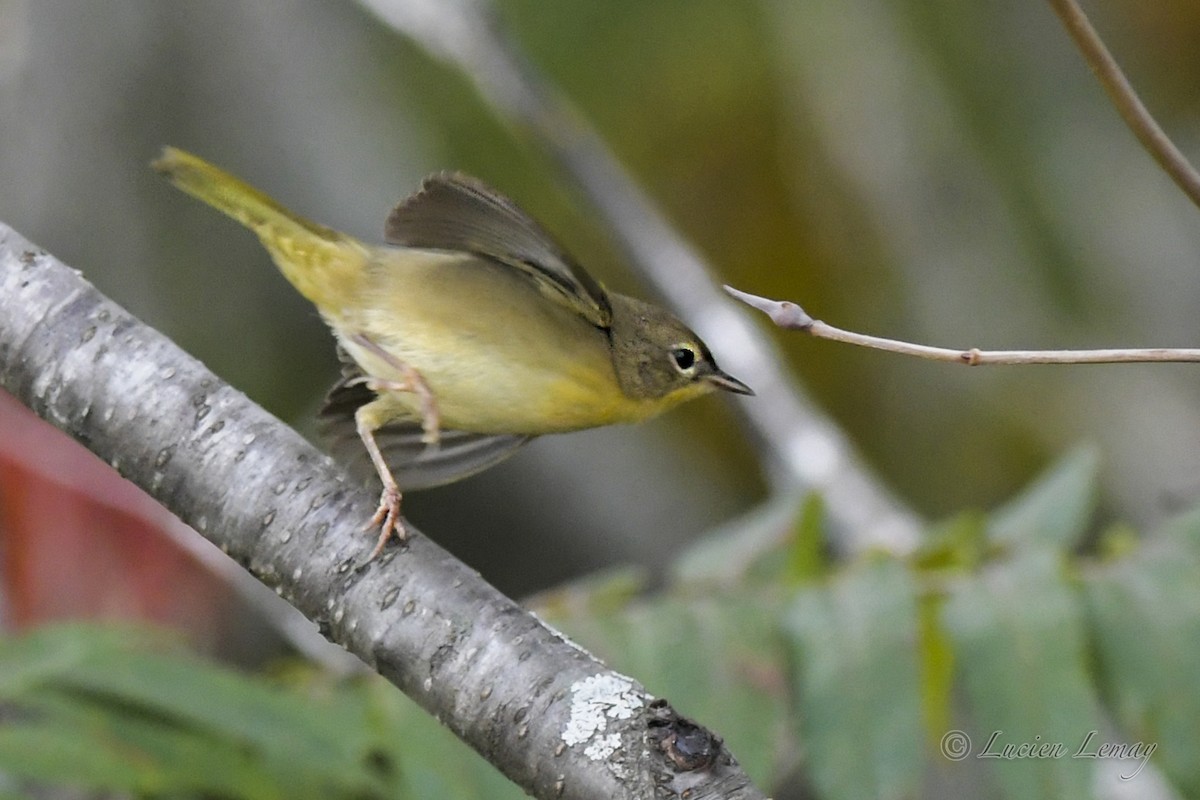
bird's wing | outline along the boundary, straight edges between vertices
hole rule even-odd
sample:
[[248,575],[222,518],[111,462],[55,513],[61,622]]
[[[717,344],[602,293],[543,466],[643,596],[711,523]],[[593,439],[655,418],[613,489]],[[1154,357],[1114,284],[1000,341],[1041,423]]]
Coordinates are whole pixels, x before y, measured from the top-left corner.
[[577,312],[597,327],[608,328],[611,323],[611,310],[607,294],[601,285],[565,252],[539,224],[521,210],[515,203],[478,180],[462,174],[444,172],[427,177],[419,191],[397,205],[388,216],[385,225],[385,240],[390,244],[421,248],[465,251],[509,265],[528,276],[543,294]]

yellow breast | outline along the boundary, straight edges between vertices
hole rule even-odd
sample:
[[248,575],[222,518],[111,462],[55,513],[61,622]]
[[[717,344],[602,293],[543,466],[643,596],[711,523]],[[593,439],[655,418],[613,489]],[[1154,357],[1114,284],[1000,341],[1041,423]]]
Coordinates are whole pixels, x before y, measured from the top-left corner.
[[[336,314],[327,309],[326,315],[345,349],[369,375],[394,381],[402,378],[390,364],[348,339],[359,332],[419,372],[434,394],[444,428],[485,433],[545,434],[640,420],[660,411],[663,403],[631,399],[622,392],[614,375],[607,335],[574,312],[540,294],[530,281],[505,267],[467,255],[417,250],[379,249],[356,300]],[[414,397],[402,393],[395,398],[400,407],[415,411],[419,405]]]

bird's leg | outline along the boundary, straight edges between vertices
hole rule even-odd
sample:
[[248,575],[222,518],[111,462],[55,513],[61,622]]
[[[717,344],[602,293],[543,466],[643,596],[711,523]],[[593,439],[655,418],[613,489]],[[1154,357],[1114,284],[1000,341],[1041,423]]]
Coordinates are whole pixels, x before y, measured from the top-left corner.
[[[403,543],[407,535],[400,513],[401,491],[375,439],[374,432],[393,419],[394,410],[392,404],[377,400],[359,407],[355,413],[356,429],[383,485],[379,507],[366,527],[380,526],[379,537],[369,559],[377,558],[393,534]],[[440,419],[434,396],[428,385],[417,370],[390,353],[364,334],[352,334],[351,340],[389,365],[402,377],[398,380],[364,376],[360,381],[378,395],[383,393],[412,392],[420,401],[423,433],[422,441],[431,446],[436,445],[439,439]]]
[[356,429],[365,447],[383,485],[379,507],[365,527],[370,528],[378,526],[380,530],[377,542],[369,557],[368,562],[377,557],[393,534],[402,542],[408,537],[400,513],[401,492],[375,440],[374,433],[384,423],[380,418],[380,407],[376,401],[360,407],[355,414]]
[[351,340],[384,361],[402,376],[400,380],[383,379],[371,376],[364,376],[361,380],[369,389],[377,394],[384,392],[409,392],[416,395],[420,402],[423,434],[422,441],[428,445],[435,445],[439,442],[440,426],[440,417],[434,395],[419,371],[383,348],[364,334],[359,333],[351,335]]

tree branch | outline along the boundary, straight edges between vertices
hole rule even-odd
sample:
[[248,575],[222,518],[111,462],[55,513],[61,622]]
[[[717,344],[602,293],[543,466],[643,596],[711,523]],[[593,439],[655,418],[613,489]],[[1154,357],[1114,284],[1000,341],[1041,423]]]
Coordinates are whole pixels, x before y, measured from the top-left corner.
[[768,476],[776,490],[813,489],[822,493],[836,546],[850,552],[876,546],[904,552],[917,543],[918,519],[880,483],[836,425],[802,391],[775,345],[759,331],[750,317],[724,300],[711,270],[697,250],[676,231],[571,102],[535,68],[501,29],[486,0],[359,0],[389,26],[409,38],[434,57],[454,65],[468,77],[496,115],[532,138],[560,167],[568,184],[580,190],[603,219],[633,266],[682,317],[757,391],[753,402],[735,406],[753,432]]
[[987,351],[976,348],[958,349],[928,346],[848,331],[812,318],[798,305],[789,301],[777,301],[748,293],[725,285],[726,292],[744,303],[765,313],[779,328],[798,330],[818,338],[927,359],[973,366],[986,365],[1077,364],[1168,362],[1200,362],[1200,348],[1134,348],[1079,350],[1027,350]]
[[366,563],[371,540],[360,528],[376,506],[370,493],[348,483],[342,472],[295,433],[103,295],[81,277],[0,223],[0,385],[104,459],[300,609],[327,637],[347,648],[427,709],[528,792],[539,798],[655,797],[662,786],[693,789],[692,797],[762,798],[719,739],[686,721],[632,680],[613,672],[504,596],[412,527],[410,542]]
[[1079,5],[1075,0],[1048,0],[1112,101],[1121,116],[1145,148],[1196,206],[1200,207],[1200,175],[1184,155],[1172,142],[1145,106]]

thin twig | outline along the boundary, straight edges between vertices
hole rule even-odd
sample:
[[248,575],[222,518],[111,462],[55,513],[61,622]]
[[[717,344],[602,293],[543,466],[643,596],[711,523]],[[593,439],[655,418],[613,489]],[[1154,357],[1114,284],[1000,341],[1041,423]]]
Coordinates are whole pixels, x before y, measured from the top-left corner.
[[1061,20],[1122,117],[1145,148],[1191,200],[1200,208],[1200,174],[1168,137],[1146,108],[1078,4],[1073,0],[1048,0]]
[[799,330],[818,338],[933,360],[973,366],[988,365],[1073,364],[1172,362],[1200,362],[1200,348],[1133,348],[1078,350],[1028,350],[986,351],[975,348],[959,349],[928,346],[848,331],[813,318],[795,303],[765,298],[725,286],[730,295],[767,314],[778,327],[793,330]]

